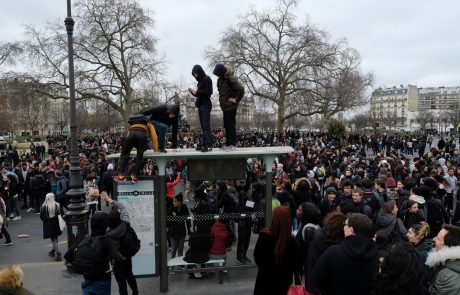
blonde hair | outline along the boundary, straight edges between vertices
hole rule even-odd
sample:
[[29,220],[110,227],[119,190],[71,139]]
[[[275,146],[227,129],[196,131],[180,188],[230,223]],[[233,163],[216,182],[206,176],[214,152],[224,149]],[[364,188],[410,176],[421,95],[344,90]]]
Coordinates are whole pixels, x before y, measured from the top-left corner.
[[54,193],[50,193],[52,192],[48,193],[47,192],[44,203],[43,202],[42,207],[46,207],[46,209],[48,213],[48,217],[51,218],[52,218],[57,215],[57,211],[58,213],[60,209],[60,204],[55,201],[55,197]]
[[22,287],[24,274],[22,269],[18,266],[9,266],[0,270],[0,286],[3,286],[15,289]]
[[419,244],[422,241],[428,236],[430,232],[430,228],[427,222],[419,222],[421,223],[414,224],[409,228],[412,228],[415,234],[415,238],[416,242],[415,244]]

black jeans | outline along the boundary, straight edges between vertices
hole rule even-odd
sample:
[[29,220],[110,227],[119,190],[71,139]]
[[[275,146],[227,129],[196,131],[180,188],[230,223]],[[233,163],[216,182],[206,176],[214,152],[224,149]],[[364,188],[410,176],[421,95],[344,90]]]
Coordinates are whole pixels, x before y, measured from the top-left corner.
[[147,133],[141,130],[131,129],[129,133],[122,145],[122,149],[120,157],[119,170],[122,174],[126,173],[131,151],[135,147],[137,151],[136,160],[137,172],[143,168],[143,154],[147,147]]
[[250,242],[251,235],[252,223],[251,219],[241,219],[238,223],[238,231],[237,252],[237,258],[243,258],[247,257],[247,252]]
[[223,114],[223,120],[225,131],[226,140],[226,144],[227,146],[231,145],[235,146],[237,145],[236,128],[236,115],[237,109],[231,109],[233,110],[224,111]]
[[6,224],[7,222],[6,217],[7,219],[6,215],[5,217],[4,220],[5,218],[3,225],[2,223],[1,228],[0,235],[1,235],[5,237],[5,243],[9,243],[11,242],[11,238],[7,230],[6,229]]
[[132,258],[130,257],[121,263],[114,262],[114,274],[118,284],[119,290],[119,295],[128,295],[127,285],[128,283],[130,287],[133,295],[138,294],[138,288],[137,283],[132,271]]
[[212,108],[212,104],[211,103],[207,103],[198,107],[198,113],[200,121],[200,123],[202,131],[202,145],[205,146],[211,147],[212,145],[212,137],[210,123],[210,117]]

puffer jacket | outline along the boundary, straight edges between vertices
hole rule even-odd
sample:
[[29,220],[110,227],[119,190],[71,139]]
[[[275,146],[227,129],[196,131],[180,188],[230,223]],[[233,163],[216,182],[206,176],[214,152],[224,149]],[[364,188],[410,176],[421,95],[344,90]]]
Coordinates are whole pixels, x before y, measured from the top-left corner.
[[432,268],[435,268],[435,273],[430,288],[430,294],[435,295],[460,295],[460,246],[456,246],[452,247],[445,247],[438,251],[433,251],[428,254],[426,265]]
[[[233,74],[233,70],[227,66],[227,70],[224,76],[219,78],[217,82],[217,86],[219,94],[219,101],[222,111],[227,111],[237,109],[239,103],[243,97],[245,91],[242,85]],[[228,101],[230,97],[236,98],[237,104]]]

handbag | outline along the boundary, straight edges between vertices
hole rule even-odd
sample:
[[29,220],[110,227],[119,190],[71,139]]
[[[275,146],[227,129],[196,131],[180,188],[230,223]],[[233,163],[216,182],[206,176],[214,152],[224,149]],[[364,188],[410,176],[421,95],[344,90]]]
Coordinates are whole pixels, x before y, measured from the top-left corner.
[[66,223],[62,216],[59,213],[58,217],[59,227],[62,232],[66,227]]
[[303,285],[290,285],[288,290],[287,295],[308,295],[308,294]]

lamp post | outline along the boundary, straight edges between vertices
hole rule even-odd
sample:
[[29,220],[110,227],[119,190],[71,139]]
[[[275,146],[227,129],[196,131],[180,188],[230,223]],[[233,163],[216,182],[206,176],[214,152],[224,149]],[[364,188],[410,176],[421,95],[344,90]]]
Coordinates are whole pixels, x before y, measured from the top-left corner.
[[77,139],[77,130],[78,128],[76,114],[75,84],[74,77],[74,65],[73,56],[74,52],[73,47],[73,33],[74,21],[71,15],[71,1],[67,0],[67,16],[64,21],[68,37],[68,52],[69,74],[70,117],[71,152],[70,155],[70,189],[66,195],[70,200],[70,202],[66,216],[68,239],[68,248],[72,247],[77,242],[88,233],[88,227],[89,211],[86,206],[85,193],[83,189],[80,164],[79,159]]

